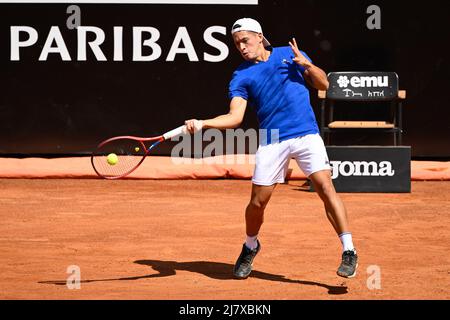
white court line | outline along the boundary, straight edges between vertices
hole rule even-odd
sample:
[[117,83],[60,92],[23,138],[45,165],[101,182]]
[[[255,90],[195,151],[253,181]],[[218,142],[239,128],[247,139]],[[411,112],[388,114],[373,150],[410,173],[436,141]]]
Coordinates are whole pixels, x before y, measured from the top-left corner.
[[258,5],[258,0],[17,0],[13,1],[5,0],[0,0],[0,4],[3,3],[42,3],[53,4],[51,3],[82,4],[86,4],[90,3],[95,4],[222,4],[245,5]]

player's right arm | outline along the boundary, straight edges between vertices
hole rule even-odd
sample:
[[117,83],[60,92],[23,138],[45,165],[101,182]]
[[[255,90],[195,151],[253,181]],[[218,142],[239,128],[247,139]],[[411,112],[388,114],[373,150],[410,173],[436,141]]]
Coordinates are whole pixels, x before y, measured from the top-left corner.
[[241,97],[233,97],[230,103],[230,109],[228,113],[211,119],[201,120],[192,119],[185,121],[186,126],[188,131],[192,133],[202,129],[213,128],[219,129],[219,130],[238,127],[242,123],[244,116],[247,104],[247,100]]

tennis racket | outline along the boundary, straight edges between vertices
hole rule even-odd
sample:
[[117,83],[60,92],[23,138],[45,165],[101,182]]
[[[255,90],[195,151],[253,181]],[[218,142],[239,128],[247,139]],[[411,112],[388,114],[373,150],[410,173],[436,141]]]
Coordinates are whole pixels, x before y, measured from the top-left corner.
[[108,139],[100,143],[92,154],[91,159],[91,163],[95,172],[101,177],[107,179],[117,179],[125,177],[137,169],[142,163],[151,150],[164,141],[172,138],[181,134],[186,134],[187,130],[185,124],[160,136],[146,138],[131,136],[119,136]]

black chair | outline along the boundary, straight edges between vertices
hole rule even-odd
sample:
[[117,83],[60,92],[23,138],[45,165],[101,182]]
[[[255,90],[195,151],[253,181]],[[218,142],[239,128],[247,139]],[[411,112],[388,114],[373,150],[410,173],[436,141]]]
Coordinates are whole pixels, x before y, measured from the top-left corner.
[[[321,101],[320,120],[320,131],[326,145],[330,145],[330,135],[336,132],[364,130],[364,132],[375,132],[392,133],[394,136],[394,146],[402,145],[402,102],[406,97],[406,90],[398,90],[398,77],[396,73],[392,72],[332,72],[328,74],[328,78],[330,85],[327,91],[319,91],[318,96]],[[363,119],[359,120],[339,119],[337,122],[334,117],[336,102],[355,105],[359,108],[375,103],[380,103],[388,108],[388,119]]]

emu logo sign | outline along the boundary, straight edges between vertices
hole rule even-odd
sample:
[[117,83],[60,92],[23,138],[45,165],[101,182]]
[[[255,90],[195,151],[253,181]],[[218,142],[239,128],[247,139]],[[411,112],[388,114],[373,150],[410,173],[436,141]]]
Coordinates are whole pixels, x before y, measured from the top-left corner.
[[395,174],[395,170],[392,169],[392,163],[388,161],[382,161],[378,163],[374,161],[369,162],[363,161],[330,161],[332,168],[332,179],[336,179],[339,175],[347,177],[350,176],[392,176]]
[[385,87],[389,87],[389,76],[353,76],[349,80],[347,76],[339,76],[337,82],[340,88],[347,88],[349,84],[355,88],[368,88]]

